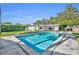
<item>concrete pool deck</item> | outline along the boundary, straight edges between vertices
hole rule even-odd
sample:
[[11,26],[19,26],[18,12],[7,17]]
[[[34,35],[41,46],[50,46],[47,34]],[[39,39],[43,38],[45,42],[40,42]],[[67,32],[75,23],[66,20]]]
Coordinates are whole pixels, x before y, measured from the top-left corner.
[[[39,55],[39,54],[28,46],[17,42],[19,42],[19,41],[16,37],[12,36],[7,36],[9,37],[1,37],[0,42],[0,55],[29,55],[27,54],[32,55]],[[55,50],[54,50],[52,55],[79,55],[79,46],[77,42],[75,42],[77,41],[71,38],[70,38],[68,39],[56,47]],[[49,55],[52,51],[54,48],[55,47],[48,49],[48,51],[43,53],[42,55]],[[17,45],[17,43],[18,43],[18,44]],[[22,50],[22,48],[23,48],[23,49]],[[25,51],[26,51],[26,52],[25,53]]]

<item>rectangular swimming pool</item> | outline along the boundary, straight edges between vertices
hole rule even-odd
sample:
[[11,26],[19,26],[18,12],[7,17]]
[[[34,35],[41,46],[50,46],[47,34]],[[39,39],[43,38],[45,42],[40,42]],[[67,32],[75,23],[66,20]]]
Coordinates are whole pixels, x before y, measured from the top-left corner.
[[16,36],[19,40],[23,42],[36,51],[41,54],[42,53],[55,41],[61,36],[61,34],[57,34],[53,32],[39,32],[35,33],[32,33],[25,35]]

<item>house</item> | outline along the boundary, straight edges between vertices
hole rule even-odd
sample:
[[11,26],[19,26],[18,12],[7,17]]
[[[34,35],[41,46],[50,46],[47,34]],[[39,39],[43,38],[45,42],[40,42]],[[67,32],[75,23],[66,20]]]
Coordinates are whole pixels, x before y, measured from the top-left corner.
[[35,25],[32,25],[25,29],[25,30],[32,31],[36,31],[34,30],[41,31],[49,30],[52,31],[58,31],[59,29],[59,24],[40,24],[39,26]]
[[27,28],[24,29],[28,31],[33,31],[38,30],[38,26],[34,25],[30,25],[32,26],[28,26]]
[[49,24],[43,25],[43,24],[39,26],[39,30],[41,31],[42,30],[47,30],[54,31],[58,31],[59,29],[59,24]]
[[79,25],[75,26],[73,26],[72,29],[72,31],[78,33],[79,31]]
[[67,26],[66,28],[65,26],[65,31],[72,31],[72,26]]
[[79,32],[79,25],[75,25],[77,26],[68,26],[64,29],[67,31],[68,31],[77,32],[75,33]]

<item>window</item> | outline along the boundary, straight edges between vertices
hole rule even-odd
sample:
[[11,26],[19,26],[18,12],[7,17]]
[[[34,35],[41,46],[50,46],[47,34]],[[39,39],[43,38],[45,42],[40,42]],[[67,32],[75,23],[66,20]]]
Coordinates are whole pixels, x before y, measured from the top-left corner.
[[52,27],[49,27],[49,30],[52,30]]
[[42,27],[39,28],[42,29]]

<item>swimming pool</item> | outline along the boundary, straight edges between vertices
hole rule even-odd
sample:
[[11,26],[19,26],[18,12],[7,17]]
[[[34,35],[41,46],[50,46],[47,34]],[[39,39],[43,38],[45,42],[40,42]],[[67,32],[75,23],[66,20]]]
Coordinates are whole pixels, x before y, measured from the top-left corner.
[[25,35],[16,36],[19,40],[23,42],[36,51],[41,54],[42,53],[55,41],[61,36],[61,34],[57,34],[53,32],[39,32],[35,33],[32,33]]

